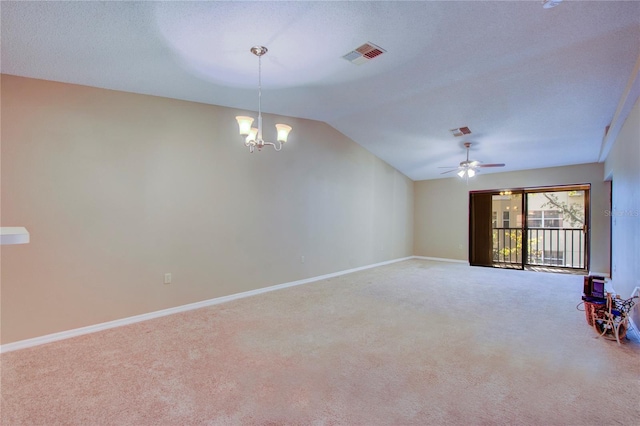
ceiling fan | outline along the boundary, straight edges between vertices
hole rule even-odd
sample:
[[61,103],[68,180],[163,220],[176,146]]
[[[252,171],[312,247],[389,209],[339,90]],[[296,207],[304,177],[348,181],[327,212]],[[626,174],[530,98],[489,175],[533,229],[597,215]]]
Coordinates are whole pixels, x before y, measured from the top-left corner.
[[445,174],[457,171],[458,176],[462,178],[467,177],[467,178],[475,176],[478,168],[493,167],[503,167],[506,165],[503,163],[483,164],[478,161],[474,160],[469,160],[469,151],[471,144],[470,142],[465,142],[464,145],[466,149],[466,160],[462,161],[457,168],[455,167],[439,167],[442,168],[451,168],[451,170],[446,171],[440,174]]

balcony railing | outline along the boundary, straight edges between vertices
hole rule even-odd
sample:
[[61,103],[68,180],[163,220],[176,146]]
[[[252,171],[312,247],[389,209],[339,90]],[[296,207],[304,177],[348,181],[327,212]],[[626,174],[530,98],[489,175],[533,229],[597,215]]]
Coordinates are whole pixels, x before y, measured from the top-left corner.
[[[585,269],[585,248],[584,233],[582,229],[568,228],[532,228],[527,230],[527,239],[528,245],[526,265],[551,266]],[[522,265],[523,228],[493,228],[493,260],[495,264],[512,265]]]

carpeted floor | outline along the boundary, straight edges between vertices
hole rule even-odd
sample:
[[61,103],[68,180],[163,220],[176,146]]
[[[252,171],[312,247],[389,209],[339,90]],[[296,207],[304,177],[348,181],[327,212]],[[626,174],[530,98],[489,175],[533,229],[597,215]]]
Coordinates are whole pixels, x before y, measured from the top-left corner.
[[597,337],[577,308],[583,284],[581,276],[471,267],[462,264],[410,260],[292,288],[1,355],[2,425],[447,425],[636,425],[640,416],[640,342],[628,341],[622,345]]

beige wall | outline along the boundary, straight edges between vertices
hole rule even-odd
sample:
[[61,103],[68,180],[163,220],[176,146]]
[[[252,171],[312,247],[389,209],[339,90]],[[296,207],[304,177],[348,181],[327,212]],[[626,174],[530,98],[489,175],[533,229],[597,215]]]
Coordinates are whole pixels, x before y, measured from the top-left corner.
[[[25,226],[31,232],[31,244],[2,247],[1,296],[2,344],[226,295],[413,255],[413,182],[329,126],[320,122],[290,118],[277,119],[293,126],[288,145],[279,153],[270,149],[250,155],[241,143],[234,117],[244,111],[168,99],[2,75],[2,170],[2,226]],[[265,115],[266,136],[275,135],[275,116]],[[173,284],[163,285],[163,274],[172,272]]]
[[603,164],[591,164],[522,171],[486,174],[481,173],[467,184],[458,177],[415,182],[415,224],[414,255],[462,260],[468,260],[468,211],[469,191],[589,183],[591,184],[591,270],[609,274],[609,241],[610,233],[608,219],[604,213],[609,209],[610,185],[603,180]]
[[[630,297],[635,288],[640,286],[640,133],[640,100],[638,100],[626,120],[605,162],[605,176],[612,179],[612,206],[610,218],[612,222],[612,280],[615,291],[625,298]],[[640,309],[636,308],[634,318],[635,324],[640,326]]]

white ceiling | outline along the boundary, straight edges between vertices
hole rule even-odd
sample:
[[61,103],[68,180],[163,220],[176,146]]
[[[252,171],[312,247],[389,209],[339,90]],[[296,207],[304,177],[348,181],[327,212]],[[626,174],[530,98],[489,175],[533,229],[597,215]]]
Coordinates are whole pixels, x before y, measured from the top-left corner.
[[[394,2],[389,1],[259,2],[1,2],[1,73],[168,97],[256,111],[257,107],[257,58],[248,51],[252,45],[265,45],[270,51],[262,60],[262,111],[324,121],[416,181],[442,177],[440,166],[456,166],[464,157],[463,142],[472,142],[471,157],[486,163],[507,163],[503,169],[483,169],[483,173],[598,162],[605,129],[611,122],[640,53],[640,1],[565,1],[557,7],[544,10],[540,0],[528,1],[434,1]],[[374,43],[388,52],[359,67],[341,57],[367,41]],[[469,126],[473,133],[464,138],[454,138],[448,129]],[[293,129],[289,143],[305,143],[304,137]]]

